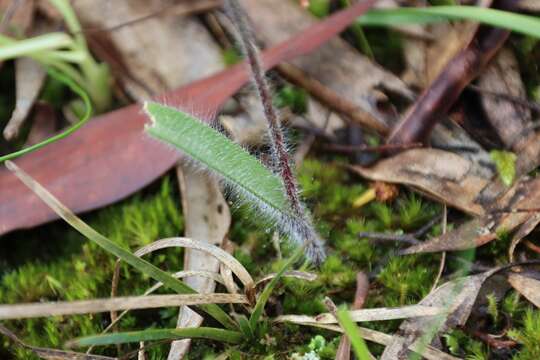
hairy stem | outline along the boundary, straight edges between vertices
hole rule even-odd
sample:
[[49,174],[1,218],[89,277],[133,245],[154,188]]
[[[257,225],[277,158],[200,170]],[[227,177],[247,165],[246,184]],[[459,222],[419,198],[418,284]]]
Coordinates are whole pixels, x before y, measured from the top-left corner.
[[292,169],[279,117],[273,103],[269,85],[266,79],[253,34],[247,20],[246,14],[237,0],[226,0],[226,6],[227,12],[237,31],[240,43],[251,69],[252,79],[262,104],[264,113],[268,123],[268,131],[271,143],[273,165],[281,177],[293,214],[298,224],[292,225],[308,244],[308,253],[320,260],[324,257],[321,242],[312,227],[310,219],[306,214],[298,194],[298,187]]

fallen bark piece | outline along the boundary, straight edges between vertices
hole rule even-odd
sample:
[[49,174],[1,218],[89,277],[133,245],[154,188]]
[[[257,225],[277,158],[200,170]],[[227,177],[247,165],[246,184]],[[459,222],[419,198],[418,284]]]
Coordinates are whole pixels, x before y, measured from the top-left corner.
[[466,222],[454,230],[423,243],[409,247],[401,253],[406,254],[432,252],[464,250],[481,246],[497,238],[497,233],[501,231],[511,231],[531,218],[535,214],[527,211],[512,211],[512,209],[535,209],[540,199],[540,178],[524,178],[507,191],[502,198],[486,210],[485,215]]
[[[229,230],[231,219],[229,207],[221,192],[217,181],[200,172],[196,172],[188,166],[177,167],[177,172],[180,183],[180,187],[182,198],[182,205],[185,222],[185,236],[201,242],[206,242],[212,245],[220,247]],[[190,249],[186,249],[184,257],[184,270],[206,271],[215,273],[219,272],[220,261],[204,252]],[[201,294],[213,293],[215,289],[215,281],[206,277],[195,276],[186,278],[185,283]],[[201,325],[203,318],[184,305],[180,310],[177,322],[177,327],[197,327]],[[170,360],[182,359],[188,351],[190,343],[189,339],[172,342],[168,358]]]
[[536,279],[526,276],[515,273],[508,275],[508,280],[512,287],[538,308],[540,308],[540,281]]
[[351,166],[351,169],[362,176],[372,180],[408,185],[440,201],[473,215],[482,215],[485,210],[474,201],[478,193],[488,184],[488,180],[474,174],[471,169],[471,162],[453,153],[435,149],[411,149],[380,161],[372,167]]
[[[136,104],[95,118],[77,132],[70,136],[15,161],[35,177],[39,182],[62,200],[69,208],[78,213],[98,208],[122,199],[147,185],[171,168],[182,156],[159,143],[144,136],[142,132],[147,119],[141,110],[140,105]],[[226,100],[247,82],[248,76],[245,65],[241,63],[215,75],[159,96],[171,105],[190,109],[197,113],[209,114],[216,112]],[[59,218],[7,170],[2,168],[0,172],[0,235],[16,229],[32,227]],[[351,22],[369,8],[374,0],[364,1],[337,13],[303,31],[292,38],[262,53],[263,63],[267,70],[282,61],[288,61],[298,56],[309,53],[341,31]],[[64,154],[60,159],[57,154]]]

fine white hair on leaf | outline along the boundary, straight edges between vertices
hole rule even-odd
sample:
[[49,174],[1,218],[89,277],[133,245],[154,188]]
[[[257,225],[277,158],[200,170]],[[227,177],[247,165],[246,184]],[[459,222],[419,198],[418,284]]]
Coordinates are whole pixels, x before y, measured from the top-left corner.
[[217,178],[226,185],[227,192],[231,194],[250,207],[250,211],[281,233],[297,245],[306,246],[306,255],[314,262],[318,263],[324,259],[324,249],[322,240],[314,230],[310,219],[307,215],[300,217],[292,211],[284,193],[284,185],[281,179],[263,166],[260,162],[243,148],[209,125],[198,120],[192,116],[173,108],[153,103],[145,103],[145,110],[154,121],[147,126],[147,131],[151,136],[164,142],[176,149],[180,149],[186,156],[184,157],[193,168]]

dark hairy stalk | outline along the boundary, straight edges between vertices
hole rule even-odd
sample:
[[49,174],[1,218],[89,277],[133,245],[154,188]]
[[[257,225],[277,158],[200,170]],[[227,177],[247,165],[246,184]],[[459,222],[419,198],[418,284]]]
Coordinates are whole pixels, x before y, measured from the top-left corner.
[[247,16],[237,0],[227,0],[225,4],[228,15],[235,26],[241,46],[251,70],[252,80],[257,91],[268,123],[268,131],[271,144],[273,168],[281,177],[292,212],[292,218],[283,220],[283,226],[289,231],[293,233],[293,238],[299,242],[307,245],[306,252],[309,258],[317,263],[323,260],[325,256],[322,242],[313,227],[310,218],[306,213],[300,200],[297,183],[294,175],[279,117],[277,111],[274,106],[269,84],[266,79],[264,70],[255,41],[253,34],[247,20]]

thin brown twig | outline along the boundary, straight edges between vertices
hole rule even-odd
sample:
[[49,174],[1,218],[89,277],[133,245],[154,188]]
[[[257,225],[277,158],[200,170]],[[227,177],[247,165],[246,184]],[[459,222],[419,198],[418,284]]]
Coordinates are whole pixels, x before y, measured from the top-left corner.
[[341,153],[369,152],[385,152],[391,150],[405,150],[409,149],[422,147],[422,143],[418,142],[417,143],[407,144],[385,144],[377,146],[361,145],[353,145],[331,144],[323,144],[321,147],[325,150]]
[[388,242],[400,242],[410,244],[414,246],[422,242],[411,234],[398,234],[400,235],[383,233],[369,232],[361,232],[356,235],[360,238],[367,238],[373,240]]
[[529,249],[537,253],[538,254],[540,254],[540,246],[537,245],[533,243],[529,240],[525,240],[524,243]]
[[291,64],[284,63],[277,66],[278,72],[286,79],[292,83],[302,87],[316,99],[332,110],[344,116],[354,122],[369,129],[374,130],[383,135],[389,133],[389,128],[384,124],[379,121],[368,112],[360,108],[359,106],[348,100],[309,75],[299,68]]
[[540,104],[536,102],[514,96],[505,93],[488,90],[473,84],[469,84],[467,88],[476,92],[480,94],[486,95],[498,98],[506,101],[511,102],[538,112],[540,112]]

